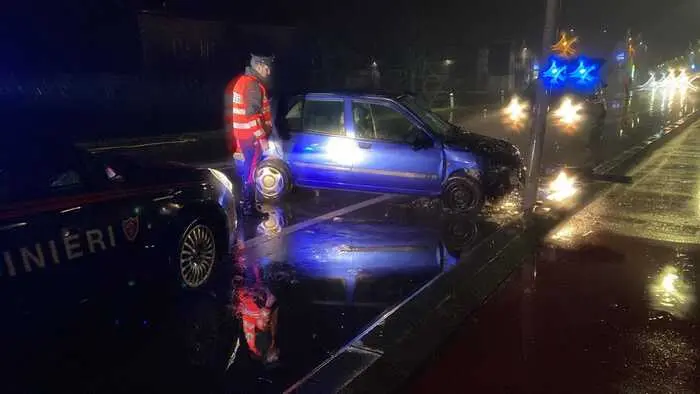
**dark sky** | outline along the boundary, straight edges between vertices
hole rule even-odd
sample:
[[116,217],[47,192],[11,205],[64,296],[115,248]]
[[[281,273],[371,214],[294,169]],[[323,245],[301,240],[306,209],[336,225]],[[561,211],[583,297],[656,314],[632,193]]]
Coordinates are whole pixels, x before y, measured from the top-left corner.
[[[283,1],[269,0],[265,2],[254,2],[258,18],[309,26],[322,25],[343,29],[347,35],[358,37],[360,42],[378,32],[404,30],[409,23],[419,26],[422,34],[438,41],[462,40],[480,42],[487,38],[524,38],[539,48],[546,0],[472,0],[466,1],[444,0],[349,0],[343,1],[311,0]],[[671,56],[686,48],[689,40],[700,38],[700,1],[690,0],[560,0],[559,22],[561,27],[574,26],[581,31],[601,31],[604,25],[612,36],[621,37],[628,28],[641,32],[650,43],[651,48],[660,55]],[[212,0],[230,9],[235,2],[221,0]],[[201,5],[205,0],[191,0]]]
[[[228,19],[241,24],[279,24],[306,27],[337,46],[372,52],[411,48],[417,42],[447,54],[500,39],[527,40],[529,47],[540,48],[545,0],[254,0],[250,1],[234,0],[6,0],[0,22],[0,31],[9,48],[23,47],[22,37],[60,37],[65,30],[66,36],[95,37],[95,45],[119,46],[119,36],[111,37],[109,42],[94,32],[109,28],[111,19],[124,18],[125,10],[151,9],[164,7],[170,12],[181,16],[214,19]],[[695,0],[560,0],[559,27],[575,27],[582,40],[594,41],[592,33],[600,33],[605,26],[613,39],[621,39],[628,27],[642,32],[655,56],[676,56],[688,46],[689,40],[700,38],[700,2]],[[12,31],[8,26],[14,26],[21,34]],[[77,20],[69,20],[68,15],[74,15]],[[14,8],[21,10],[19,14],[12,12]],[[56,52],[62,49],[54,45]]]

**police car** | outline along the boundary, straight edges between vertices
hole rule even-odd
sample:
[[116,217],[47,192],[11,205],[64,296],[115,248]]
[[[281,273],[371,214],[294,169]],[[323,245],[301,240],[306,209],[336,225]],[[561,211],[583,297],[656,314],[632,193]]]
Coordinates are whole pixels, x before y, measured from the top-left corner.
[[228,252],[228,244],[236,225],[235,201],[230,180],[222,173],[214,169],[199,169],[182,166],[146,164],[116,157],[106,160],[71,145],[58,143],[43,144],[9,141],[0,146],[0,291],[3,297],[3,311],[29,309],[39,303],[51,309],[51,302],[58,299],[81,303],[99,294],[109,294],[118,287],[132,286],[153,281],[175,285],[181,288],[198,288],[208,284],[216,269],[219,257]]

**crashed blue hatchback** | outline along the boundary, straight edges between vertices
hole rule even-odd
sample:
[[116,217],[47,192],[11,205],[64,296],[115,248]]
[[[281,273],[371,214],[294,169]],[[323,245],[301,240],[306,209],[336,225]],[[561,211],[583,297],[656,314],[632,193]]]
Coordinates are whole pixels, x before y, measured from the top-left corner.
[[287,138],[273,140],[265,158],[258,166],[255,173],[256,190],[262,199],[273,200],[281,198],[295,186],[352,190],[381,193],[393,193],[440,197],[447,208],[460,213],[479,212],[487,199],[503,196],[521,184],[523,175],[522,160],[518,148],[507,142],[467,131],[447,122],[434,113],[419,105],[414,96],[346,93],[310,93],[290,99],[285,116],[278,126]]

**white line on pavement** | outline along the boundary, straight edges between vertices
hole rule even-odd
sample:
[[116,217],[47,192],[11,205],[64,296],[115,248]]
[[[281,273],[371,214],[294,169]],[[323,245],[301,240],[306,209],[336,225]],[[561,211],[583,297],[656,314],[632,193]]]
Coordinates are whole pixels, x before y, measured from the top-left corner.
[[388,194],[384,194],[371,199],[367,200],[327,213],[307,220],[282,229],[279,233],[272,235],[263,235],[255,237],[245,241],[245,247],[255,247],[265,243],[273,239],[286,236],[290,234],[339,216],[345,215],[352,212],[393,198],[395,196]]

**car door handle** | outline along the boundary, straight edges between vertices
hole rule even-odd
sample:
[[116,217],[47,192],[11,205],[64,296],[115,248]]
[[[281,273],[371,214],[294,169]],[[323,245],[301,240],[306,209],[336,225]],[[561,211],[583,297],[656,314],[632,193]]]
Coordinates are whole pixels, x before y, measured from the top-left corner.
[[370,149],[372,145],[371,143],[367,142],[358,142],[358,147],[362,149]]

